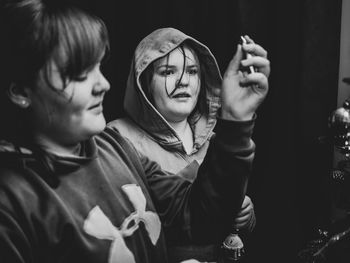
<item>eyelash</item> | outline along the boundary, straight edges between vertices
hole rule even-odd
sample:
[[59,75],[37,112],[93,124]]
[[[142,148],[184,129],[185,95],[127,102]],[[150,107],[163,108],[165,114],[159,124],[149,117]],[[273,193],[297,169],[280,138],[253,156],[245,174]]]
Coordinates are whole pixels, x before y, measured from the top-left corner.
[[84,73],[83,75],[77,76],[73,78],[73,80],[78,82],[82,82],[86,80],[87,80],[88,77],[87,74]]
[[190,69],[189,72],[191,75],[195,75],[198,74],[199,70],[198,72],[198,69]]
[[[159,73],[163,76],[167,76],[175,73],[174,72],[173,70],[164,70]],[[199,69],[191,69],[187,71],[190,75],[197,75],[199,71],[197,70]]]
[[101,66],[101,63],[98,63],[95,67],[80,74],[80,75],[73,77],[73,79],[71,80],[78,82],[82,82],[87,80],[88,78],[89,73],[93,71],[96,67],[100,70]]
[[161,72],[162,77],[163,76],[167,76],[175,73],[174,72],[173,70],[164,70],[162,71]]

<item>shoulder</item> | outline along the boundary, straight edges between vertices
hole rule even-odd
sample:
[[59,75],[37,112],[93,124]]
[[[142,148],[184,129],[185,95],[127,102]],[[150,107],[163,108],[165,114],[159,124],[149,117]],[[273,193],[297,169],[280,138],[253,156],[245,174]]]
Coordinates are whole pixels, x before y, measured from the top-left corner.
[[119,130],[112,127],[108,125],[103,132],[96,136],[96,142],[98,147],[99,155],[103,160],[102,155],[106,158],[111,159],[114,161],[128,162],[129,163],[135,165],[139,167],[140,165],[140,155],[139,151],[135,148],[134,144],[126,137],[121,134]]
[[143,129],[136,123],[131,119],[129,118],[121,118],[108,123],[107,127],[112,129],[119,133],[122,136],[132,143],[139,151],[143,151],[141,149],[146,145],[150,146],[151,145],[158,144],[150,134]]
[[127,127],[132,126],[134,125],[134,121],[133,123],[130,118],[124,117],[126,118],[122,118],[116,119],[112,121],[107,124],[108,127],[111,127],[115,129],[120,129],[122,130]]
[[[112,122],[107,125],[107,129],[114,132],[119,134],[126,141],[131,144],[133,149],[141,156],[147,156],[147,158],[158,163],[164,168],[169,166],[170,167],[174,166],[174,161],[179,159],[181,163],[185,161],[182,156],[177,156],[174,152],[164,148],[151,136],[145,131],[136,124],[133,120],[126,118],[122,119],[119,119]],[[162,165],[167,164],[165,167]]]
[[22,220],[24,216],[31,212],[36,213],[40,206],[39,204],[44,202],[47,198],[50,186],[43,182],[40,177],[32,170],[23,166],[15,167],[11,166],[3,167],[0,168],[0,210],[13,214],[13,216],[20,216]]
[[22,169],[16,168],[9,166],[5,166],[0,167],[0,191],[11,191],[17,188],[19,190],[22,186],[26,180],[22,180],[25,178],[24,172]]
[[137,138],[146,133],[143,129],[139,127],[139,125],[129,118],[121,118],[113,121],[107,124],[107,127],[111,128],[118,131],[121,135],[126,137],[131,140],[134,138]]
[[130,143],[127,138],[121,134],[120,130],[115,128],[115,126],[108,125],[104,130],[104,131],[97,136],[94,138],[96,138],[96,142],[98,145],[99,149],[104,148],[102,149],[111,148],[118,149],[122,149],[126,150],[130,147]]

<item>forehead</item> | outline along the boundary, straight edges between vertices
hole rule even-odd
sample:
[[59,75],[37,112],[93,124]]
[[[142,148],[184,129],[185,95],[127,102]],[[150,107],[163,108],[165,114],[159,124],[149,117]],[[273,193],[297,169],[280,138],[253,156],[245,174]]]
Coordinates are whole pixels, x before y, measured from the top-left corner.
[[182,49],[179,47],[170,52],[167,56],[161,58],[157,61],[155,63],[156,66],[181,63],[181,66],[183,63],[184,56],[185,58],[187,63],[194,64],[199,64],[197,55],[196,54],[193,50],[185,46]]

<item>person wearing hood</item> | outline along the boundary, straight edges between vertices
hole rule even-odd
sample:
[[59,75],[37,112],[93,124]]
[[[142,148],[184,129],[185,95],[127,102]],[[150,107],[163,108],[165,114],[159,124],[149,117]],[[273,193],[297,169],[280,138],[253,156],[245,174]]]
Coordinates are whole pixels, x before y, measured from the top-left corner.
[[[186,173],[197,178],[192,183],[180,176],[187,171],[172,175],[161,169],[158,164],[136,151],[133,145],[119,133],[106,125],[103,113],[103,99],[111,86],[101,71],[101,64],[109,47],[108,32],[102,20],[67,1],[59,0],[3,0],[0,5],[0,58],[1,73],[0,115],[2,123],[0,131],[0,247],[1,263],[47,263],[60,262],[111,263],[115,262],[132,263],[158,263],[168,262],[164,228],[172,229],[181,236],[196,240],[221,240],[230,227],[232,218],[238,211],[242,201],[238,199],[250,173],[255,147],[251,139],[254,123],[254,113],[268,92],[267,78],[262,76],[261,86],[255,93],[239,98],[244,84],[251,81],[250,76],[245,77],[239,73],[239,62],[243,56],[240,46],[226,73],[222,85],[221,113],[216,125],[216,134],[201,165],[194,162]],[[233,100],[244,103],[245,110],[235,108]],[[251,89],[244,88],[243,93]]]
[[[192,162],[201,163],[206,154],[211,140],[215,135],[214,131],[220,106],[222,77],[216,60],[209,48],[195,39],[174,28],[161,28],[154,31],[144,38],[136,48],[132,62],[126,89],[124,101],[124,109],[128,116],[110,122],[108,126],[117,130],[131,141],[139,153],[148,157],[159,164],[163,169],[174,174],[180,171],[187,171],[180,174],[192,183],[195,179],[194,173],[189,172]],[[194,258],[198,260],[209,261],[217,260],[219,243],[210,242],[210,244],[195,244],[189,240],[183,239],[169,229],[167,237],[169,248],[169,258],[171,262],[178,262],[182,260]],[[232,222],[234,228],[243,230],[247,232],[252,231],[255,225],[255,218],[253,205],[249,197],[245,196],[242,205],[241,210]],[[255,59],[263,61],[255,67],[268,67],[268,62],[265,51],[247,36],[246,40],[250,43],[245,47],[255,50]],[[242,196],[238,196],[239,200],[242,200]]]

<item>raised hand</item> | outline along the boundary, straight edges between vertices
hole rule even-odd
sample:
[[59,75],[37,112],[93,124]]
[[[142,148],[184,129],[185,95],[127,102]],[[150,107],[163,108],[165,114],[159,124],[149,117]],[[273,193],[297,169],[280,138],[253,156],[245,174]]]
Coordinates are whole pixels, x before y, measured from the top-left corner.
[[[224,74],[223,78],[221,94],[222,107],[221,110],[221,116],[223,119],[243,121],[252,119],[255,112],[266,96],[268,91],[268,77],[270,73],[270,63],[268,59],[266,50],[259,45],[254,43],[252,39],[247,36],[245,36],[247,43],[242,45],[239,44],[235,55],[229,64]],[[248,74],[242,70],[242,67],[248,67],[253,66],[256,70],[255,72]],[[244,52],[247,52],[252,55],[250,58],[244,59]]]

